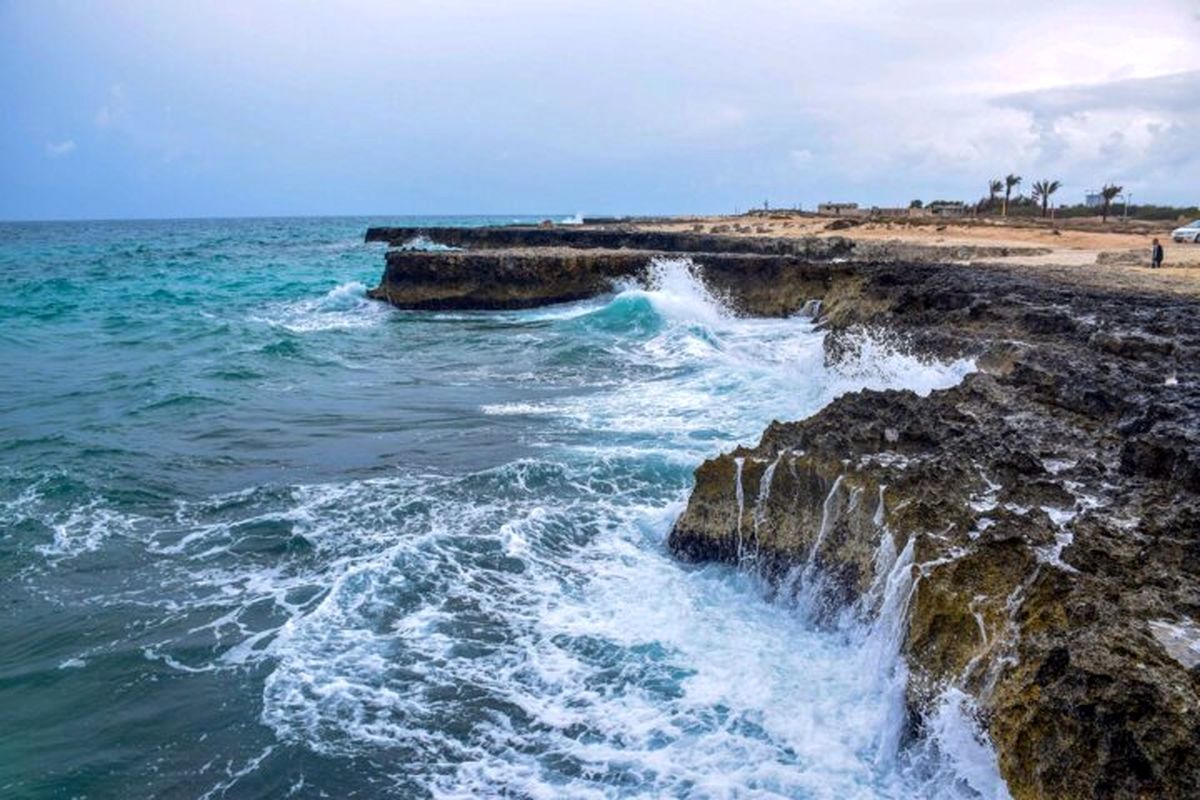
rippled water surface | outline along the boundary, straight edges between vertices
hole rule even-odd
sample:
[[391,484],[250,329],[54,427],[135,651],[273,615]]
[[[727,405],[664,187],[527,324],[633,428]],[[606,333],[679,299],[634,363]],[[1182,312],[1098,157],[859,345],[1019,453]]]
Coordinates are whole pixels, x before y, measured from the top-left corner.
[[[851,623],[822,631],[747,575],[725,567],[685,568],[669,557],[664,540],[701,460],[739,442],[753,443],[769,420],[803,418],[842,392],[870,385],[928,390],[957,383],[970,364],[925,365],[868,345],[857,362],[827,369],[818,332],[808,320],[735,320],[677,263],[661,264],[653,288],[620,287],[595,301],[526,312],[404,313],[362,298],[381,272],[383,248],[361,243],[366,225],[414,220],[340,219],[0,224],[0,797],[773,797],[828,798],[1002,796],[991,755],[953,697],[921,737],[904,734],[902,672],[887,626]],[[894,554],[892,599],[904,599],[905,554]]]

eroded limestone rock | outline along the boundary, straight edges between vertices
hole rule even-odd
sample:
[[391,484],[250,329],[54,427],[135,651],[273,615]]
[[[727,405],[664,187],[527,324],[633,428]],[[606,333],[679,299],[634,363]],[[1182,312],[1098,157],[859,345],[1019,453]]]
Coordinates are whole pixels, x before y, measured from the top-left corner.
[[[857,246],[844,261],[837,244],[808,245],[691,232],[653,240],[624,233],[549,227],[459,234],[456,242],[481,249],[456,253],[389,252],[385,279],[372,295],[411,308],[515,308],[578,299],[611,290],[614,280],[645,277],[653,258],[687,252],[710,287],[744,314],[782,315],[819,310],[830,362],[852,355],[866,329],[931,358],[973,357],[979,370],[954,388],[921,397],[905,390],[844,395],[808,421],[772,423],[757,446],[718,456],[700,465],[690,502],[672,531],[669,544],[682,559],[718,560],[761,571],[785,591],[798,585],[815,588],[816,614],[875,613],[884,571],[909,570],[912,590],[903,610],[903,651],[910,667],[908,700],[915,725],[949,687],[974,697],[1015,798],[1200,797],[1200,669],[1185,657],[1200,609],[1200,334],[1193,303],[1184,299],[1059,285],[1009,268],[932,263],[982,254],[942,249],[923,256],[878,243],[877,260]],[[408,229],[375,234],[395,244],[419,233]],[[569,243],[573,249],[495,249]]]
[[[1010,790],[1016,798],[1200,797],[1200,671],[1178,657],[1180,643],[1163,639],[1164,624],[1185,631],[1200,614],[1200,409],[1193,309],[1181,299],[1082,292],[1035,284],[1010,271],[874,266],[835,279],[824,299],[830,358],[839,358],[857,340],[849,331],[870,324],[904,335],[920,353],[975,356],[981,369],[953,388],[922,398],[908,391],[860,392],[844,396],[807,421],[771,424],[757,446],[718,456],[697,469],[695,492],[670,536],[670,545],[683,559],[737,562],[782,584],[799,575],[818,582],[822,609],[862,607],[861,599],[880,578],[877,555],[885,535],[899,548],[912,546],[914,583],[903,651],[910,665],[909,704],[917,724],[939,694],[950,686],[975,696]],[[739,459],[745,489],[739,515],[734,480]],[[770,491],[753,491],[773,463]]]

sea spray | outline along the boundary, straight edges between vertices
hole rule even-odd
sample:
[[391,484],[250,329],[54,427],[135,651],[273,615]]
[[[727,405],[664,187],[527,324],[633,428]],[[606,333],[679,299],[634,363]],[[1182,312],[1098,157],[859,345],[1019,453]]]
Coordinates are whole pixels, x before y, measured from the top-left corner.
[[835,395],[862,389],[882,390],[890,388],[903,387],[923,397],[938,388],[944,388],[947,374],[957,375],[959,380],[975,369],[974,359],[962,358],[944,362],[914,354],[903,338],[893,332],[874,328],[854,327],[838,333],[834,351]]
[[647,297],[654,306],[656,312],[671,320],[689,325],[705,325],[718,329],[729,327],[737,324],[727,299],[713,292],[700,278],[698,266],[689,258],[655,257],[652,261],[644,282],[626,281],[621,284],[622,294]]
[[387,318],[388,312],[379,303],[366,299],[366,287],[360,281],[347,281],[336,286],[319,297],[275,304],[266,309],[264,313],[253,315],[253,319],[298,334],[327,331],[370,328]]
[[[903,719],[894,654],[861,669],[872,635],[892,654],[882,623],[821,627],[769,598],[753,575],[721,567],[685,568],[662,545],[702,459],[755,439],[771,419],[804,419],[840,393],[869,385],[930,389],[955,384],[967,366],[918,361],[880,347],[850,366],[824,364],[824,335],[809,318],[741,320],[704,286],[688,261],[660,261],[650,285],[619,287],[610,297],[529,312],[398,313],[359,294],[379,276],[379,248],[356,244],[367,221],[269,221],[109,224],[32,229],[8,260],[22,339],[3,343],[27,365],[3,412],[15,436],[0,474],[0,526],[10,532],[2,640],[42,655],[0,699],[50,737],[11,742],[0,783],[36,798],[40,786],[73,781],[79,759],[113,757],[114,770],[94,776],[93,794],[117,794],[132,784],[148,795],[233,796],[268,787],[312,795],[652,797],[667,796],[972,797],[979,751],[958,736],[970,713],[959,702],[916,743],[881,737]],[[147,394],[221,398],[200,412],[146,403]],[[901,608],[901,575],[890,569],[879,607]],[[759,480],[754,513],[767,508],[772,478]],[[744,538],[764,522],[758,515],[740,521]]]
[[[907,618],[913,584],[913,551],[914,539],[910,538],[905,547],[896,557],[884,580],[880,607],[871,623],[862,652],[864,670],[873,670],[887,713],[885,722],[880,728],[875,760],[879,766],[892,764],[897,756],[907,715],[904,699],[908,670],[898,655],[907,629]],[[880,545],[881,550],[895,552],[894,542],[890,533],[884,530]]]
[[425,235],[418,235],[401,244],[397,249],[409,251],[436,252],[453,252],[463,249],[458,247],[450,246],[437,242]]

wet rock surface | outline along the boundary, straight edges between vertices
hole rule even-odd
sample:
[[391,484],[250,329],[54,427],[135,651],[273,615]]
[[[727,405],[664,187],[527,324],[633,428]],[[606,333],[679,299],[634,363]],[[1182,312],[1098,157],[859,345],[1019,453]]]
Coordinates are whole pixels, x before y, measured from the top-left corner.
[[[621,281],[645,279],[656,259],[679,257],[674,253],[636,250],[549,248],[523,248],[519,249],[448,252],[433,252],[395,249],[388,252],[383,281],[368,294],[403,308],[448,309],[490,309],[521,308],[579,300],[612,291]],[[830,265],[800,257],[726,253],[703,253],[690,257],[708,286],[742,313],[765,316],[786,316],[800,311],[806,303],[827,293],[831,274]]]
[[904,651],[910,666],[909,704],[917,724],[943,691],[956,687],[974,697],[1015,798],[1200,797],[1200,672],[1187,655],[1200,649],[1194,620],[1200,619],[1200,397],[1200,335],[1193,304],[1179,298],[1059,288],[1000,267],[857,265],[832,279],[824,308],[829,359],[844,357],[865,326],[888,330],[929,357],[974,356],[979,369],[957,387],[922,397],[906,391],[860,392],[844,396],[807,421],[773,423],[757,445],[706,462],[696,471],[697,488],[669,538],[672,549],[686,560],[739,562],[783,585],[817,592],[819,614],[861,603],[899,552],[911,547],[915,583],[908,605]]
[[705,233],[632,232],[616,228],[373,229],[368,238],[400,245],[418,236],[470,250],[451,252],[388,251],[385,277],[371,295],[407,308],[516,308],[581,299],[610,290],[616,281],[645,279],[654,258],[687,256],[713,290],[746,315],[789,315],[819,299],[828,360],[842,361],[863,344],[864,330],[931,359],[973,357],[978,368],[958,386],[922,397],[905,390],[846,394],[806,421],[772,423],[757,445],[713,458],[697,468],[695,490],[669,539],[671,549],[685,561],[723,561],[761,572],[782,591],[807,592],[819,620],[852,609],[864,615],[878,613],[881,583],[898,570],[912,571],[912,587],[900,612],[910,711],[916,727],[949,689],[971,696],[1013,796],[1019,798],[1200,797],[1200,325],[1194,300],[1163,294],[1073,285],[1011,267],[946,263],[988,255],[982,251],[857,245],[835,238],[786,241]]
[[[854,275],[851,265],[871,262],[936,263],[1011,252],[1012,248],[940,247],[856,242],[838,237],[776,238],[596,227],[544,227],[513,226],[486,228],[371,228],[366,238],[399,245],[388,251],[383,277],[370,296],[407,309],[492,309],[519,308],[574,301],[611,291],[622,280],[645,279],[656,259],[685,258],[694,263],[705,282],[740,313],[763,316],[786,316],[801,310],[808,301],[826,296],[839,275]],[[407,245],[417,241],[455,249],[417,249]]]

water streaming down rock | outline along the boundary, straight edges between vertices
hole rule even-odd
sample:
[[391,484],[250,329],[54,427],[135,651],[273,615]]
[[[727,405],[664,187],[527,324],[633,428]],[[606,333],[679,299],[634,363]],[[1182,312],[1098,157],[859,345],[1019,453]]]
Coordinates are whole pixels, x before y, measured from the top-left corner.
[[838,511],[837,501],[838,495],[844,476],[840,474],[835,480],[822,506],[822,515],[819,527],[805,562],[805,568],[807,572],[812,572],[815,568],[819,551],[832,526],[836,522]]
[[[203,336],[167,336],[121,349],[123,361],[144,346],[151,360],[167,347],[170,365],[150,360],[144,377],[196,382],[209,363],[237,362],[260,377],[219,380],[211,394],[229,397],[225,431],[200,431],[178,412],[151,417],[147,486],[161,471],[188,481],[188,492],[141,499],[108,484],[104,469],[68,480],[4,474],[3,526],[62,546],[34,554],[8,592],[30,587],[54,604],[53,630],[44,637],[32,626],[17,638],[46,648],[56,690],[78,701],[106,669],[120,672],[120,698],[145,723],[133,726],[84,701],[41,710],[40,725],[125,752],[120,769],[89,787],[100,796],[132,783],[155,795],[252,792],[449,796],[683,797],[692,796],[972,797],[940,747],[902,741],[903,703],[885,679],[901,662],[867,655],[884,622],[818,627],[776,602],[747,571],[680,568],[663,545],[701,459],[755,435],[773,416],[805,417],[841,393],[873,380],[954,383],[962,370],[917,364],[849,377],[824,365],[823,336],[808,319],[744,320],[730,315],[682,262],[663,262],[650,285],[626,286],[612,296],[556,309],[496,314],[363,312],[362,325],[343,324],[360,310],[334,285],[366,280],[376,255],[332,277],[324,260],[315,258],[310,283],[281,299],[275,272],[257,294],[245,294],[245,264],[190,270],[214,295],[199,298]],[[723,477],[725,493],[738,499],[738,550],[748,563],[769,561],[759,537],[770,508],[789,501],[794,458],[780,449],[761,460],[748,457]],[[901,606],[903,571],[889,570],[879,608]],[[120,420],[116,442],[133,449],[147,422]],[[62,346],[97,347],[97,339],[62,330]],[[45,761],[23,750],[3,770]],[[51,402],[44,413],[95,413]],[[331,430],[348,441],[346,453],[329,447]],[[187,731],[149,711],[164,706]],[[120,573],[120,585],[103,587],[96,576]],[[103,359],[88,359],[78,369],[111,369]],[[221,293],[211,284],[224,279],[239,290]],[[127,754],[145,745],[145,762]],[[101,525],[101,511],[122,525]],[[72,456],[61,469],[82,469]]]
[[745,556],[742,532],[745,503],[743,481],[744,458],[735,458],[735,494],[737,502],[737,518],[736,523],[737,545],[737,559],[740,564]]
[[844,477],[840,474],[834,481],[822,504],[820,522],[804,562],[793,566],[788,577],[784,582],[786,592],[801,599],[799,606],[807,616],[815,621],[822,617],[840,611],[839,604],[827,596],[825,576],[819,566],[819,553],[831,529],[837,522],[840,512],[840,491]]
[[[1195,796],[1200,783],[1195,672],[1156,640],[1146,620],[1190,614],[1197,584],[1185,553],[1193,551],[1198,467],[1195,390],[1163,385],[1163,362],[1200,347],[1193,316],[1177,298],[1066,286],[1002,269],[863,269],[825,296],[830,358],[849,357],[868,367],[879,359],[857,346],[856,332],[877,323],[905,333],[927,354],[976,354],[981,370],[951,389],[929,395],[889,390],[844,396],[810,419],[769,425],[758,445],[735,451],[750,464],[787,448],[795,454],[773,492],[798,498],[791,513],[772,513],[758,531],[764,571],[775,579],[789,566],[806,564],[821,525],[822,503],[838,476],[868,497],[887,484],[886,521],[900,549],[913,540],[918,578],[904,648],[915,724],[930,732],[962,731],[952,716],[984,718],[1014,794],[1021,797]],[[726,560],[729,454],[702,464],[690,503],[672,534],[672,546],[686,560]],[[880,573],[873,555],[876,527],[845,508],[819,550],[822,578],[849,603],[869,592]],[[953,759],[971,757],[980,742],[966,736]]]
[[894,536],[886,527],[885,506],[885,486],[880,484],[877,505],[872,520],[879,532],[879,543],[873,562],[873,579],[869,589],[863,594],[859,602],[861,613],[868,616],[876,614],[882,602],[888,578],[896,562],[897,554]]
[[[911,602],[920,580],[922,565],[915,562],[916,537],[909,537],[900,551],[886,523],[885,487],[881,485],[871,519],[877,534],[873,557],[874,581],[852,606],[831,609],[819,567],[812,560],[792,567],[780,582],[782,594],[805,618],[836,629],[858,642],[855,661],[886,713],[878,722],[871,751],[873,762],[880,769],[902,768],[910,773],[927,796],[944,796],[949,785],[959,785],[966,795],[1002,800],[1010,796],[999,777],[994,754],[978,721],[975,703],[957,684],[944,687],[934,705],[935,712],[922,727],[917,743],[904,744],[910,733],[906,696],[909,671],[901,655],[906,636]],[[852,487],[844,500],[845,510],[839,512],[843,482],[839,476],[822,503],[821,524],[813,544],[826,538],[840,513],[855,513],[862,495],[861,487]],[[765,506],[774,469],[783,458],[783,452],[763,471],[758,498],[751,514],[759,525],[765,517]],[[742,568],[754,570],[760,566],[750,559],[741,561]]]
[[766,516],[770,497],[771,489],[776,469],[785,454],[781,451],[768,465],[764,471],[760,480],[753,517],[754,547],[753,560],[757,562],[760,552],[759,528]]
[[906,619],[913,588],[913,560],[914,540],[910,539],[898,556],[891,533],[881,528],[880,543],[876,561],[884,569],[880,574],[883,578],[879,593],[880,603],[874,614],[863,652],[864,666],[876,669],[892,714],[880,731],[876,761],[881,765],[889,763],[897,756],[907,719],[903,698],[906,688],[907,670],[903,661],[899,656],[907,625]]
[[[731,497],[732,458],[741,458],[736,491],[756,482],[782,449],[793,449],[782,491],[797,498],[796,509],[768,515],[754,508],[754,568],[775,584],[787,566],[807,565],[818,531],[823,539],[814,570],[792,569],[789,581],[822,624],[837,623],[838,610],[861,605],[878,586],[887,546],[855,505],[888,483],[897,499],[889,516],[894,549],[902,542],[916,542],[914,593],[905,650],[915,670],[909,684],[916,721],[938,737],[969,724],[978,701],[999,744],[1004,774],[1021,797],[1159,793],[1190,798],[1200,786],[1194,675],[1146,622],[1190,613],[1196,581],[1182,565],[1192,540],[1198,468],[1195,381],[1165,368],[1200,346],[1188,303],[1151,292],[1136,298],[1098,282],[977,264],[964,269],[917,263],[896,266],[833,259],[817,269],[789,256],[728,257],[726,241],[692,236],[689,242],[727,255],[696,254],[702,274],[733,296],[742,312],[780,316],[804,312],[814,295],[823,298],[821,323],[830,329],[825,351],[845,375],[878,389],[907,384],[921,394],[887,391],[846,398],[809,421],[771,424],[759,446],[714,459],[697,472],[698,486],[671,538],[671,547],[688,560],[715,559],[748,567],[745,497]],[[492,292],[495,269],[566,271],[599,280],[540,288],[538,298],[604,291],[603,276],[640,276],[646,254],[597,252],[586,260],[567,252],[516,263],[512,252],[461,260],[474,277],[402,291],[430,259],[389,260],[387,299],[399,304],[431,302],[519,304],[537,299]],[[951,390],[926,399],[909,374],[883,374],[890,357],[878,336],[859,333],[884,329],[896,343],[935,358],[978,357],[983,371]],[[848,483],[831,530],[821,501],[839,475]],[[969,736],[945,751],[954,762],[977,757],[981,741]],[[1096,708],[1107,724],[1079,721],[1079,707]],[[611,230],[627,244],[663,238]],[[590,232],[575,244],[603,247]],[[500,244],[489,232],[477,243]]]

